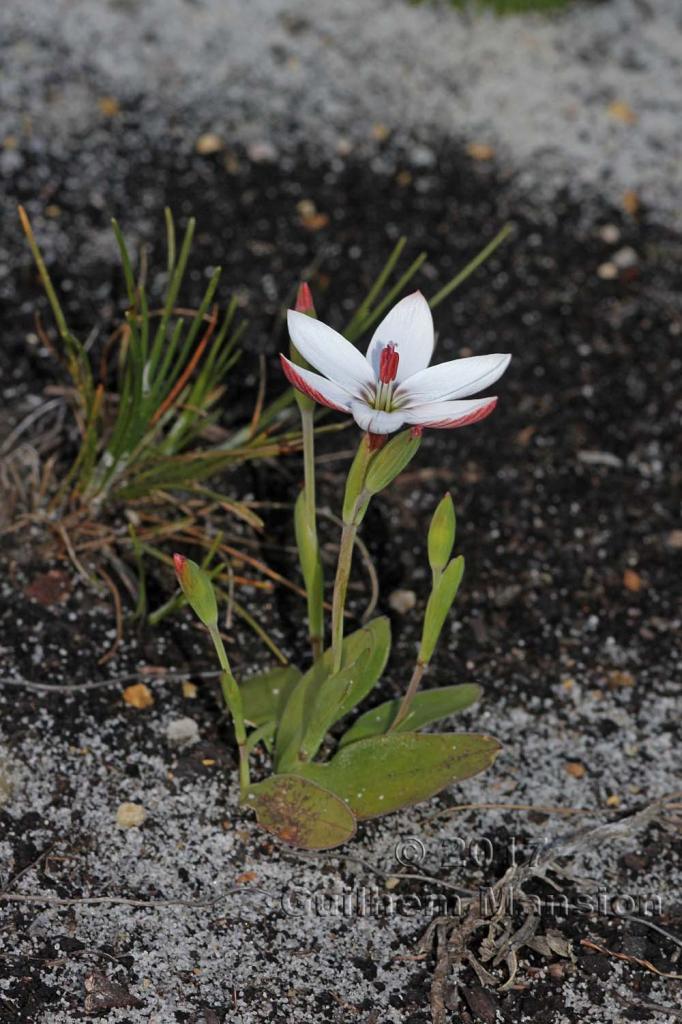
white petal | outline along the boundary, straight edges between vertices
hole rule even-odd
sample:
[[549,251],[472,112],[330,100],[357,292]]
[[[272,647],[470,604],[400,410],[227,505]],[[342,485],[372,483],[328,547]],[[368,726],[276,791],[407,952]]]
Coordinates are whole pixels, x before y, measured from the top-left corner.
[[351,410],[356,422],[361,429],[376,434],[388,434],[399,429],[405,421],[405,416],[400,412],[389,412],[375,410],[366,403],[361,401],[353,401]]
[[428,366],[433,352],[434,342],[434,333],[432,316],[427,301],[420,292],[416,291],[396,304],[377,327],[367,350],[367,359],[372,367],[375,377],[378,378],[380,353],[383,347],[392,342],[398,348],[399,362],[396,379],[400,382]]
[[295,346],[304,359],[323,374],[356,396],[361,397],[368,388],[374,389],[375,378],[364,357],[352,344],[331,328],[311,316],[292,310],[288,310],[288,324],[290,336]]
[[301,392],[317,402],[342,412],[350,412],[353,398],[345,389],[321,376],[298,366],[284,356],[280,355],[283,370],[290,383]]
[[395,391],[394,401],[402,406],[411,408],[424,403],[457,398],[476,393],[486,388],[499,379],[509,364],[511,356],[506,354],[493,354],[454,360],[424,369],[403,382]]
[[455,428],[475,423],[483,419],[491,413],[497,404],[497,397],[482,399],[473,399],[469,401],[452,401],[425,403],[414,408],[402,410],[405,422],[429,428]]

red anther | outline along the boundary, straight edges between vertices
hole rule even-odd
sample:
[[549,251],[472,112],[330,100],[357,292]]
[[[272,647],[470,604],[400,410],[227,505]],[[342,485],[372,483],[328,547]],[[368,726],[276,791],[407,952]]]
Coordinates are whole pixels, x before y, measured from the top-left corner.
[[375,452],[381,449],[388,439],[388,435],[384,434],[379,434],[368,432],[368,446],[370,452]]
[[315,316],[315,309],[311,292],[308,283],[304,282],[299,285],[295,306],[295,310],[302,313],[309,313]]
[[386,384],[395,380],[397,373],[399,362],[399,354],[396,347],[393,343],[389,343],[382,350],[380,355],[379,376],[380,383]]

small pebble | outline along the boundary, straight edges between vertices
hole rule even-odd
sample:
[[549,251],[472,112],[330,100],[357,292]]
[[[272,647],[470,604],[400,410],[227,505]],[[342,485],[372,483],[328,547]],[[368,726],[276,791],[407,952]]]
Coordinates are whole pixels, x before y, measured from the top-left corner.
[[170,746],[181,747],[193,745],[199,741],[199,730],[196,721],[188,717],[184,717],[170,722],[167,727],[166,732],[166,739]]
[[607,224],[600,227],[599,232],[599,236],[606,244],[615,244],[620,240],[621,234],[619,228],[613,224]]
[[415,608],[416,604],[416,595],[414,591],[406,589],[397,589],[390,594],[388,600],[389,607],[399,614],[404,615]]
[[124,829],[129,829],[139,827],[143,824],[147,816],[147,812],[142,805],[129,802],[125,802],[118,806],[116,814],[116,823],[119,828]]
[[628,269],[635,266],[639,263],[639,258],[635,250],[631,247],[623,247],[613,254],[612,259],[613,264],[619,269]]
[[618,267],[612,262],[604,262],[597,269],[597,276],[603,280],[614,280],[618,275]]

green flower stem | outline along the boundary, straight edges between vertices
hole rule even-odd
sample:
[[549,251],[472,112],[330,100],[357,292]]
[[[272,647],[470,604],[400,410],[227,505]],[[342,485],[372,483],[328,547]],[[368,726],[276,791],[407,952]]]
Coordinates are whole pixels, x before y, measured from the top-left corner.
[[[316,490],[314,448],[314,407],[306,408],[300,406],[300,412],[302,429],[305,491],[305,514],[309,535],[315,539],[315,546],[319,554],[316,519]],[[314,661],[320,657],[323,648],[324,618],[322,594],[309,587],[307,593],[309,633],[312,655]]]
[[235,729],[235,734],[239,750],[240,768],[240,792],[243,799],[250,784],[250,779],[247,744],[247,738],[243,710],[241,693],[231,670],[223,642],[218,627],[214,625],[209,627],[209,632],[217,654],[223,672],[221,676],[221,686],[225,702],[232,716]]
[[395,730],[409,714],[412,702],[418,690],[427,667],[428,663],[417,660],[408,688],[403,698],[397,714],[387,731],[390,732]]
[[354,523],[344,525],[341,538],[333,596],[332,611],[332,641],[333,663],[332,674],[336,674],[341,669],[344,629],[344,617],[346,596],[350,575],[353,551],[358,526]]
[[350,576],[353,552],[358,527],[366,511],[371,495],[365,490],[363,485],[373,454],[371,450],[368,436],[364,434],[347,478],[343,512],[343,526],[335,579],[332,606],[332,646],[333,674],[337,673],[341,668],[346,595]]

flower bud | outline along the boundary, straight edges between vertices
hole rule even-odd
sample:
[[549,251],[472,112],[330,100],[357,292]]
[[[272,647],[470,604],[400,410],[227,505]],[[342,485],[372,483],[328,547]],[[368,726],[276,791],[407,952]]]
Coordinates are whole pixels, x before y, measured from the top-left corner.
[[449,561],[455,541],[456,521],[454,506],[451,495],[447,492],[439,503],[432,518],[428,534],[428,555],[430,566],[434,573],[442,571]]
[[[316,314],[311,291],[307,283],[303,282],[299,286],[295,306],[295,310],[316,319]],[[314,410],[315,401],[295,388],[294,394],[296,402],[301,412]],[[291,341],[290,348],[290,358],[294,364],[308,370],[314,369],[301,355]]]
[[416,453],[421,443],[421,438],[412,436],[410,430],[405,430],[391,439],[374,457],[367,472],[364,485],[369,494],[373,495],[386,488],[406,467]]
[[217,602],[214,589],[208,574],[193,561],[175,553],[173,559],[177,578],[182,591],[189,605],[203,624],[210,628],[217,624],[218,616]]
[[316,317],[316,313],[311,291],[307,282],[302,282],[299,286],[294,310]]

